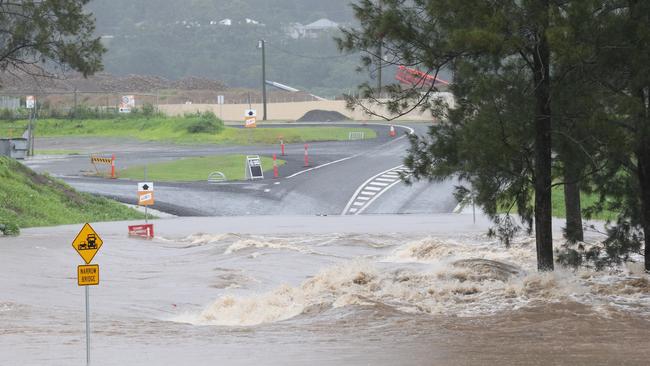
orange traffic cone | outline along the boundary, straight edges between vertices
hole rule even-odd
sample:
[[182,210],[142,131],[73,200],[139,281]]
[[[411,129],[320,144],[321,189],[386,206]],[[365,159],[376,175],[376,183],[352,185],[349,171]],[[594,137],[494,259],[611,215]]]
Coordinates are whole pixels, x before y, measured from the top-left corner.
[[395,129],[393,125],[390,126],[390,131],[389,133],[390,137],[395,137],[396,135]]

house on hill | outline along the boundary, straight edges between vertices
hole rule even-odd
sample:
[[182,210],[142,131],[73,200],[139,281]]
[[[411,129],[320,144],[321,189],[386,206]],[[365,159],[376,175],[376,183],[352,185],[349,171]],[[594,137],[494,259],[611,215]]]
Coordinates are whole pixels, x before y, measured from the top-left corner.
[[339,24],[326,18],[322,18],[312,23],[305,25],[300,24],[302,23],[292,23],[284,29],[286,35],[294,39],[303,38],[318,38],[320,35],[339,28]]

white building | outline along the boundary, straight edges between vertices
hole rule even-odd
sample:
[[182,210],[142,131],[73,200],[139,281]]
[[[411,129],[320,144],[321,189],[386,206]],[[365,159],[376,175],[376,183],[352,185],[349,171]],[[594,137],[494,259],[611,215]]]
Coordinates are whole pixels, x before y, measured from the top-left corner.
[[339,28],[339,24],[335,22],[328,19],[322,18],[312,23],[305,25],[300,24],[302,23],[292,23],[285,27],[284,31],[286,35],[294,39],[303,38],[316,38],[323,34]]

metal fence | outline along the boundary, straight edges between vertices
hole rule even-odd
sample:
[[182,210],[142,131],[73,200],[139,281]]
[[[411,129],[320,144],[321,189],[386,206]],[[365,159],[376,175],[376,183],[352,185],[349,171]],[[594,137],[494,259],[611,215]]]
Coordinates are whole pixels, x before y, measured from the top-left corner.
[[0,109],[15,110],[19,108],[20,108],[20,98],[15,97],[11,96],[4,96],[0,95]]

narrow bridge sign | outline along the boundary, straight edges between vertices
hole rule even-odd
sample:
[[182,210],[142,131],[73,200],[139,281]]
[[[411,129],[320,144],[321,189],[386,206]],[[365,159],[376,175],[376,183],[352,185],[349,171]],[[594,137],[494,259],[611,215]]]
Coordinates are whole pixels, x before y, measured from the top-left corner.
[[82,286],[99,285],[99,265],[79,265],[78,268],[78,285]]

